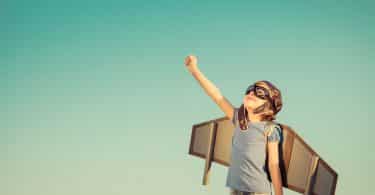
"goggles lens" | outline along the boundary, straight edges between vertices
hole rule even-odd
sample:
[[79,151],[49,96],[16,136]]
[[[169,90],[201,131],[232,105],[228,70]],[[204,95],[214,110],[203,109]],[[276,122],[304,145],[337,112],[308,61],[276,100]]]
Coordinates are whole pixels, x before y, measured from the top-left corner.
[[250,93],[252,91],[254,91],[254,95],[259,98],[262,99],[268,99],[266,98],[270,96],[269,95],[267,89],[264,88],[259,86],[253,85],[251,85],[251,87],[250,85],[246,91],[246,95]]

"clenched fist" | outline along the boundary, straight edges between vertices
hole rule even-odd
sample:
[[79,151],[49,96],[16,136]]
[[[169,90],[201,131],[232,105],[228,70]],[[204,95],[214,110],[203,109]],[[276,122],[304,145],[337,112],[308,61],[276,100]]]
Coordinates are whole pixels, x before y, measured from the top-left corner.
[[185,64],[187,69],[191,72],[192,72],[197,69],[197,58],[195,57],[196,56],[190,55],[186,57],[185,60]]

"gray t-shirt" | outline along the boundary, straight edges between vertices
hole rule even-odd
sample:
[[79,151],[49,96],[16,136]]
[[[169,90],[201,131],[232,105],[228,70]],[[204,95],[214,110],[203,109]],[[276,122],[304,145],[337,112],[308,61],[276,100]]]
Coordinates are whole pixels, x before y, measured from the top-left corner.
[[[238,123],[238,112],[239,108],[235,108],[234,114],[232,122],[235,126],[232,141],[231,163],[228,170],[226,186],[240,191],[264,193],[271,193],[271,183],[268,179],[265,169],[267,165],[265,164],[266,156],[265,133],[264,135],[266,121],[255,122],[251,122],[247,130],[241,130]],[[275,126],[271,134],[267,138],[269,142],[274,141],[280,141],[281,129],[278,125]]]

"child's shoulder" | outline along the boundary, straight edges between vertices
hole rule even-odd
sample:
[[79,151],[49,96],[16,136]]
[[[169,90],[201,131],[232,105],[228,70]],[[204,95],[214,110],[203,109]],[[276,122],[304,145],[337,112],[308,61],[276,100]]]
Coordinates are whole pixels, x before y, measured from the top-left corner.
[[275,121],[266,121],[265,128],[265,133],[268,138],[268,140],[279,140],[279,139],[281,136],[281,125]]

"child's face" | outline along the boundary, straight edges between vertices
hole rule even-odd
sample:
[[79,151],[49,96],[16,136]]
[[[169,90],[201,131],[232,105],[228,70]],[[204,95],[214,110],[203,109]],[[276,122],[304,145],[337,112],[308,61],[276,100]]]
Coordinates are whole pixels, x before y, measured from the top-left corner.
[[251,91],[251,92],[244,96],[243,101],[244,106],[250,110],[253,110],[258,107],[265,103],[267,100],[262,99],[257,97],[257,96],[254,95],[254,91]]

